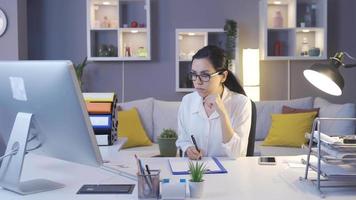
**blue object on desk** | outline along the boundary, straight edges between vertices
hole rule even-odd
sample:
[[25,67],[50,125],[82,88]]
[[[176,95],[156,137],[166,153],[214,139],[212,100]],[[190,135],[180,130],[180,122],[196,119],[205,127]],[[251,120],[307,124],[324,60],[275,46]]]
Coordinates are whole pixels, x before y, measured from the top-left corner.
[[[228,172],[218,159],[216,157],[212,157],[212,159],[216,164],[218,166],[219,170],[209,170],[204,173],[206,174],[215,174],[228,173]],[[173,171],[173,169],[170,162],[169,161],[171,171],[173,175],[186,175],[191,173],[188,170],[184,171]]]

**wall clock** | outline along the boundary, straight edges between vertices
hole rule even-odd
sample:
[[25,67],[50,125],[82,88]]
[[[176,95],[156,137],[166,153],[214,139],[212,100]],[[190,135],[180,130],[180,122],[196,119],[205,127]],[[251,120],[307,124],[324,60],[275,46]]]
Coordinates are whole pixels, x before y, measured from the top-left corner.
[[3,10],[0,9],[0,36],[1,36],[5,33],[7,26],[7,19],[5,13],[4,14]]

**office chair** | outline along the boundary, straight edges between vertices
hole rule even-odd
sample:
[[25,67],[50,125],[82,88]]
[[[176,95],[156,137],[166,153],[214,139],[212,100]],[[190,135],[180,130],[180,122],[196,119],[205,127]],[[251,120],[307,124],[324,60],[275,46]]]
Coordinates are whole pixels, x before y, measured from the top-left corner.
[[257,114],[256,107],[255,103],[251,100],[251,106],[252,110],[251,117],[251,124],[249,136],[248,141],[247,152],[246,156],[249,157],[254,156],[254,148],[255,140],[256,124]]

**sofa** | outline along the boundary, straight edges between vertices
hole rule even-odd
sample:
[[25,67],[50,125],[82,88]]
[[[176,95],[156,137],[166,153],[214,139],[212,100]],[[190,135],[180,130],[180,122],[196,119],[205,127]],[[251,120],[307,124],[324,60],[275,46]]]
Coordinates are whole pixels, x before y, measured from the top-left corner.
[[[343,104],[333,104],[319,97],[306,97],[300,99],[277,101],[264,101],[256,102],[257,117],[256,126],[255,146],[254,155],[257,156],[281,156],[306,154],[306,149],[300,148],[282,147],[262,146],[261,144],[268,134],[269,129],[271,125],[271,114],[277,113],[281,113],[283,105],[291,107],[303,109],[320,108],[319,113],[319,117],[355,117],[355,105],[351,103]],[[171,128],[177,131],[177,115],[180,102],[159,100],[152,98],[143,99],[118,104],[121,110],[126,110],[134,107],[137,109],[141,119],[142,124],[152,142],[156,143],[159,135],[166,128]],[[355,134],[355,122],[351,121],[329,121],[321,125],[322,132],[329,135],[346,135]],[[157,148],[157,145],[153,145],[152,148]],[[286,135],[288,132],[286,129]],[[141,148],[135,148],[139,150]]]

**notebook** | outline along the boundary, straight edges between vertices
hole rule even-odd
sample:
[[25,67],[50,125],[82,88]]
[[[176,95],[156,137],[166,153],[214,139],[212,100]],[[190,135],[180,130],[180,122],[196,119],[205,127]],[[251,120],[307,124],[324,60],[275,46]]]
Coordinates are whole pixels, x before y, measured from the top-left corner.
[[[169,162],[171,170],[173,175],[180,175],[189,174],[189,158],[169,158]],[[205,157],[201,160],[197,161],[191,161],[194,162],[204,162],[206,166],[206,170],[205,174],[228,173],[227,172],[227,171],[216,157]]]

